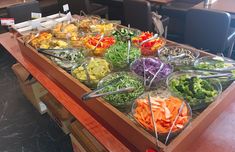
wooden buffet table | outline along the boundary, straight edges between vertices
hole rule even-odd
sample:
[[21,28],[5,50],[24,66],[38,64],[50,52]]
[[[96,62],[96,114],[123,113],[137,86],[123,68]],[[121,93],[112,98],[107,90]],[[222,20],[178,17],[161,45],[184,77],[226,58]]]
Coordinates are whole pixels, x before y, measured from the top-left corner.
[[120,142],[117,136],[115,136],[108,130],[103,126],[91,115],[81,106],[79,105],[69,93],[65,92],[63,88],[62,88],[57,84],[51,80],[49,76],[44,74],[41,70],[29,61],[22,56],[17,40],[11,37],[11,34],[7,33],[3,34],[0,34],[0,43],[15,59],[25,67],[25,69],[29,71],[37,81],[43,85],[64,107],[83,125],[84,125],[87,130],[100,142],[101,142],[106,149],[110,151],[118,152],[123,151],[130,151],[130,150],[132,146],[130,145],[127,146]]
[[[22,56],[19,46],[16,39],[12,37],[9,33],[5,33],[0,35],[0,44],[20,63],[42,84],[63,106],[95,137],[108,151],[119,152],[133,151],[137,151],[131,143],[129,143],[123,138],[109,127],[102,121],[97,119],[96,115],[81,105],[76,100],[73,95],[66,91],[63,87],[56,83],[37,66]],[[233,126],[235,126],[235,104],[234,102],[229,106],[228,106],[224,112],[208,127],[198,139],[193,142],[193,144],[188,144],[189,149],[185,151],[202,152],[207,152],[211,151],[216,152],[230,152],[235,151],[235,139]]]
[[210,5],[208,7],[204,6],[204,2],[202,2],[194,6],[194,8],[198,8],[200,9],[205,8],[217,10],[227,12],[231,14],[235,15],[235,0],[217,0],[217,1]]

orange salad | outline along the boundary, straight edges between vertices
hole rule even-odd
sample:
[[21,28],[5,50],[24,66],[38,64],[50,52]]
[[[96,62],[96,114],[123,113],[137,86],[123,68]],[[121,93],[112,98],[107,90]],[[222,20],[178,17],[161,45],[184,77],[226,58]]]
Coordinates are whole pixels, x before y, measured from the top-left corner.
[[[164,98],[157,98],[151,97],[150,100],[152,104],[152,108],[156,125],[158,134],[159,133],[163,133],[161,134],[167,133],[169,132],[172,125],[178,113],[183,101],[180,99],[175,97],[171,97],[163,99]],[[145,99],[137,99],[136,102],[136,107],[134,110],[134,117],[138,122],[139,123],[148,130],[154,132],[154,127],[151,115],[150,107],[148,103],[148,99],[147,98]],[[179,130],[183,128],[189,121],[190,117],[188,114],[189,110],[185,103],[183,109],[175,123],[173,127],[172,132],[178,131]]]
[[95,48],[95,47],[99,41],[101,37],[102,36],[98,35],[93,37],[88,38],[85,44],[85,46],[89,49],[94,51],[92,53],[97,56],[102,56],[105,52],[107,48],[108,48],[115,43],[115,39],[112,37],[104,37],[98,45],[96,49]]
[[[152,55],[156,54],[156,52],[157,52],[159,48],[163,47],[165,44],[165,40],[163,38],[159,37],[158,38],[151,40],[145,43],[140,46],[141,47],[141,51],[142,55],[147,55],[145,56]],[[134,37],[132,38],[132,42],[138,46],[139,44],[145,40],[146,40],[154,36],[153,33],[149,32],[142,32],[138,37]]]

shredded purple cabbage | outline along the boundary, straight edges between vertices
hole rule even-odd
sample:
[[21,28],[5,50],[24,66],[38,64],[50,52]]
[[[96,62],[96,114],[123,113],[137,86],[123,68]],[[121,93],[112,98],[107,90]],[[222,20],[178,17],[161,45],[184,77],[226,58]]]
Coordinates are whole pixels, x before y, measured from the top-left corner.
[[[164,64],[164,65],[163,69],[159,72],[157,76],[153,82],[153,84],[155,84],[161,80],[164,79],[173,71],[172,66],[171,66],[168,64],[163,63],[163,62],[156,58],[151,58],[152,57],[148,58],[142,58],[134,61],[131,66],[131,71],[132,71],[143,78],[144,78],[144,71],[145,69],[145,73],[147,85],[151,81],[156,73],[159,69],[162,63]],[[145,68],[144,66],[145,63]]]

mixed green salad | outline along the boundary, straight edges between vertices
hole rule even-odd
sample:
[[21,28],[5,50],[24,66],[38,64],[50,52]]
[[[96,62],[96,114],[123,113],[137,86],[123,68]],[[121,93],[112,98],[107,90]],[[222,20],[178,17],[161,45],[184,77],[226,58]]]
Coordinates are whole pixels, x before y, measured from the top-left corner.
[[[104,96],[103,98],[111,104],[119,109],[122,108],[123,108],[129,105],[138,97],[144,92],[144,87],[141,81],[129,73],[123,72],[119,72],[121,73],[116,73],[109,75],[102,80],[101,81],[98,85],[98,87],[102,86],[107,85],[102,91],[102,92],[106,92],[115,91],[122,88],[133,87],[135,88],[133,92],[127,93],[128,92],[115,94]],[[119,77],[120,77],[121,77],[120,81],[114,83],[109,85],[106,84],[108,84],[113,80]]]
[[54,60],[56,64],[57,64],[63,68],[66,69],[72,69],[70,68],[76,64],[80,63],[84,61],[84,56],[80,51],[72,50],[74,51],[69,50],[65,50],[63,51],[59,51],[54,53],[56,56],[66,59],[66,61],[63,61],[59,59],[55,58],[52,57],[52,60]]
[[196,61],[194,66],[197,68],[202,69],[216,70],[221,69],[233,67],[233,64],[229,63],[231,61],[226,61],[224,58],[220,57],[203,57],[201,58]]
[[105,54],[105,59],[112,64],[113,68],[116,69],[122,69],[128,67],[130,63],[141,56],[141,53],[139,48],[133,47],[131,46],[129,54],[129,58],[128,55],[128,44],[125,42],[118,41],[115,45],[113,45],[109,48]]

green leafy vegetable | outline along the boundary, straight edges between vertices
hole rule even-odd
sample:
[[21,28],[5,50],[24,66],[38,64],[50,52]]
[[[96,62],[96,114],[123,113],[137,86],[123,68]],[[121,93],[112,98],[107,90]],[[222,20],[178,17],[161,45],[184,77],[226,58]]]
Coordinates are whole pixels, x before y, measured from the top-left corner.
[[171,80],[170,83],[170,88],[177,94],[185,99],[189,103],[192,108],[201,104],[204,103],[208,104],[208,103],[212,102],[219,92],[216,89],[208,80],[201,79],[196,77],[192,79],[191,79],[189,75],[183,75]]
[[117,82],[106,87],[105,88],[102,92],[108,92],[117,90],[122,88],[133,87],[135,88],[133,92],[127,93],[128,92],[115,94],[109,95],[104,97],[104,99],[108,101],[109,103],[118,108],[122,108],[126,106],[127,105],[129,105],[138,97],[144,92],[144,87],[141,81],[140,81],[135,77],[128,73],[122,72],[120,73],[111,74],[103,79],[101,84],[98,85],[100,86],[107,85],[109,82],[121,76],[122,76],[121,80]]
[[110,47],[107,51],[105,55],[105,59],[112,64],[114,68],[118,69],[122,69],[126,67],[132,62],[136,59],[140,57],[141,54],[140,49],[139,49],[135,47],[131,47],[130,49],[129,60],[129,64],[128,61],[128,44],[124,42],[117,42],[116,44]]

